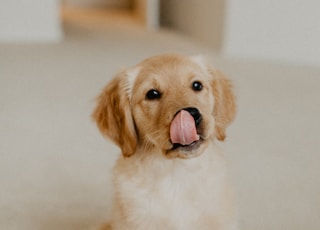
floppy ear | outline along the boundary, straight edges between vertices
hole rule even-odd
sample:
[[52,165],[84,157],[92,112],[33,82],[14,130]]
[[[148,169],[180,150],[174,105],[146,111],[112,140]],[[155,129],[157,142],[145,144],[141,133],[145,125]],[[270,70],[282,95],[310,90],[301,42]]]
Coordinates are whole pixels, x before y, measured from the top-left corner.
[[124,156],[127,157],[131,156],[135,152],[137,145],[137,137],[134,123],[131,112],[129,94],[130,89],[127,87],[133,87],[129,85],[128,72],[122,72],[113,79],[104,89],[98,98],[96,107],[92,115],[93,118],[96,122],[100,130],[104,135],[108,137],[118,145],[121,149]]
[[236,106],[235,97],[232,91],[232,86],[231,81],[224,76],[224,74],[217,70],[210,69],[209,71],[213,77],[212,85],[213,89],[214,98],[215,98],[214,112],[215,122],[216,122],[215,127],[215,131],[217,139],[221,141],[225,140],[226,132],[226,128],[233,120],[235,116],[236,110]]

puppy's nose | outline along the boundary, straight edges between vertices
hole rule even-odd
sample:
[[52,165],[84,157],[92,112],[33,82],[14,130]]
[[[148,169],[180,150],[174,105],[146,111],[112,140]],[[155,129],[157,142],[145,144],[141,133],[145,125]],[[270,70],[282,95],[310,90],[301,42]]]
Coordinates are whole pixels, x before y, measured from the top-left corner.
[[191,114],[195,121],[196,126],[198,126],[201,122],[202,118],[201,114],[197,108],[191,107],[186,108],[182,109],[187,111]]

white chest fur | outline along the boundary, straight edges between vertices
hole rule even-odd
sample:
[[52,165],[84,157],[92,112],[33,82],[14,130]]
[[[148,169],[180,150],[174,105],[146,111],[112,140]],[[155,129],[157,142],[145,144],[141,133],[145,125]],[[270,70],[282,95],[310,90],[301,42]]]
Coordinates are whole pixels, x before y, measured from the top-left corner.
[[199,229],[203,230],[208,229],[233,229],[232,224],[232,220],[229,219],[232,208],[230,193],[226,181],[225,164],[222,155],[216,147],[209,152],[206,152],[196,158],[186,160],[180,159],[169,160],[158,154],[151,155],[143,158],[136,156],[126,159],[119,159],[114,171],[115,175],[114,181],[116,193],[115,198],[114,214],[113,218],[117,224],[113,229],[125,229],[154,230],[159,229],[178,230]]

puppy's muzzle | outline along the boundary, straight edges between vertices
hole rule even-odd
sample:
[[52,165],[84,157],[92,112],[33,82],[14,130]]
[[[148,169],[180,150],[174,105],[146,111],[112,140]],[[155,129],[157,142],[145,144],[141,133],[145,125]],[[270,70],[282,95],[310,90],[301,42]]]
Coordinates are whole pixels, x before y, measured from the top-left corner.
[[201,114],[197,108],[189,107],[180,110],[176,113],[171,123],[170,130],[170,137],[171,141],[174,145],[174,147],[183,146],[188,146],[196,142],[200,139],[200,136],[198,131],[198,127],[202,120],[202,118]]
[[185,110],[189,112],[193,118],[195,122],[196,127],[198,127],[200,124],[202,120],[202,116],[198,109],[193,107],[190,107],[182,109]]
[[202,152],[199,149],[203,142],[202,135],[202,130],[201,126],[202,120],[202,116],[200,112],[197,108],[192,107],[188,107],[180,110],[174,116],[170,126],[170,141],[172,145],[172,148],[168,150],[166,154],[171,157],[189,158],[194,157],[200,154]]

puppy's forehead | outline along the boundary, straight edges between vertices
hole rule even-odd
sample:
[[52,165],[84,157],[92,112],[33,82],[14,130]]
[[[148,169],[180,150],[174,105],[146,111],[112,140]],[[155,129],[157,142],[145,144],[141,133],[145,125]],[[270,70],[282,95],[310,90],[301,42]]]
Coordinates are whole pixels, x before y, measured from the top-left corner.
[[147,59],[140,64],[140,69],[139,73],[137,77],[137,81],[144,81],[148,79],[158,80],[167,80],[172,83],[172,82],[187,79],[197,75],[206,75],[205,71],[202,64],[197,60],[187,57],[175,55],[167,55],[163,56],[158,56]]

